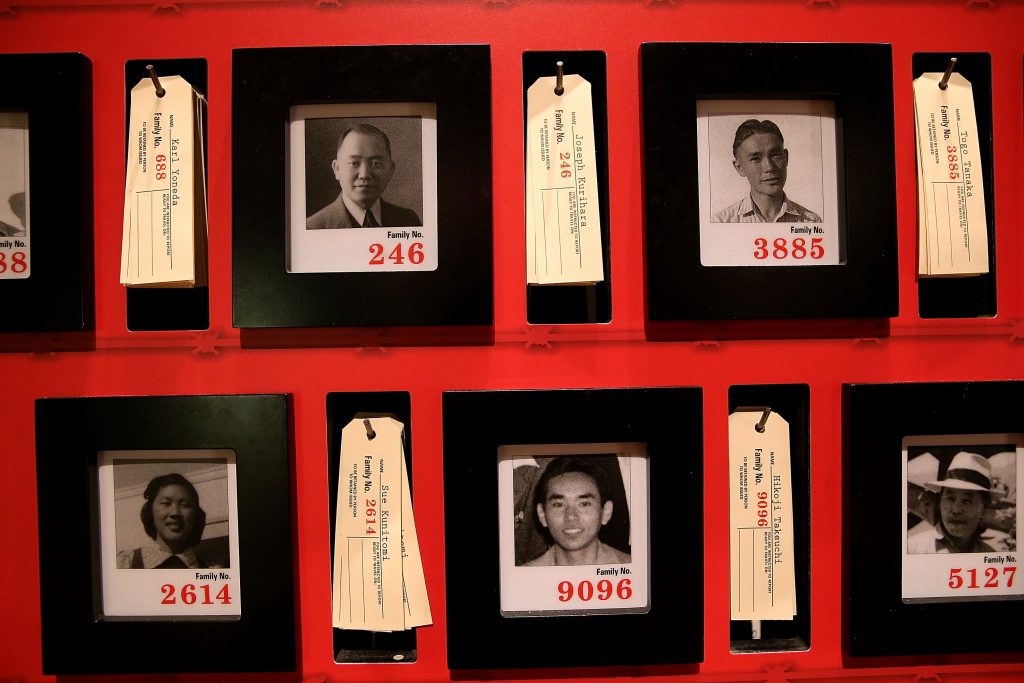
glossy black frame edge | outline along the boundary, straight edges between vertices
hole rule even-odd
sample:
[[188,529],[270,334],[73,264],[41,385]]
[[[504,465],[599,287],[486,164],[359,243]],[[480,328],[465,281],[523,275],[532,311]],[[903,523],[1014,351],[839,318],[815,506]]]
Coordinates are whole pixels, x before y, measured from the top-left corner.
[[[489,326],[493,324],[493,295],[490,47],[486,45],[412,45],[233,49],[232,177],[233,325],[240,328],[367,326]],[[299,104],[355,102],[373,103],[429,101],[437,104],[439,267],[434,272],[372,273],[286,273],[286,124],[291,106]]]
[[1021,601],[958,603],[903,604],[901,596],[901,531],[897,521],[904,518],[901,490],[902,438],[912,435],[1010,433],[1024,431],[1020,406],[1024,398],[1024,381],[885,384],[845,384],[842,389],[843,435],[843,622],[844,661],[853,666],[876,665],[877,658],[928,656],[927,662],[935,664],[937,655],[950,662],[956,655],[994,653],[1024,653],[1019,633],[1014,629],[986,628],[948,628],[948,624],[1014,624],[1020,617]]
[[[92,63],[80,53],[0,54],[1,89],[0,110],[29,111],[29,167],[31,275],[22,280],[0,280],[0,289],[4,302],[4,313],[0,318],[0,332],[80,332],[94,330],[93,233],[93,158]],[[59,201],[54,195],[55,188],[61,188]],[[63,160],[59,165],[52,162],[57,158]]]
[[[606,323],[611,321],[611,264],[608,173],[608,124],[606,55],[603,51],[593,50],[574,51],[525,51],[522,58],[524,131],[527,123],[527,89],[541,76],[555,76],[555,62],[564,61],[566,73],[579,74],[591,84],[593,108],[595,154],[597,165],[598,205],[601,222],[601,239],[604,246],[603,253],[604,281],[591,285],[527,286],[526,292],[528,324]],[[526,140],[524,136],[524,161],[526,158]]]
[[[411,480],[412,474],[412,444],[411,399],[409,392],[399,391],[379,392],[329,392],[326,397],[327,459],[330,544],[332,567],[334,554],[334,534],[337,512],[336,506],[340,460],[341,430],[358,415],[377,416],[392,415],[405,425],[404,445],[406,466]],[[417,657],[416,629],[388,633],[333,628],[334,659],[339,663],[414,663]],[[402,660],[395,660],[394,655],[402,655]]]
[[797,615],[792,621],[766,620],[761,622],[762,637],[758,640],[752,640],[750,621],[730,621],[730,638],[732,651],[753,653],[783,651],[805,651],[811,648],[811,464],[810,441],[810,387],[806,384],[775,384],[771,385],[733,385],[728,388],[729,415],[740,407],[769,406],[789,423],[793,515],[795,575],[797,606]]
[[[289,456],[288,397],[283,394],[36,399],[36,452],[40,551],[40,571],[43,671],[47,674],[110,674],[296,671],[296,636]],[[191,449],[195,448],[230,448],[236,452],[242,615],[236,621],[95,621],[93,596],[99,581],[93,549],[96,512],[93,508],[97,451],[111,449]],[[153,643],[189,643],[172,657],[153,658]]]
[[[128,329],[134,331],[191,330],[205,330],[209,328],[209,287],[184,288],[126,287],[126,316]],[[125,117],[126,155],[129,148],[127,144],[131,90],[142,78],[150,78],[145,65],[153,65],[157,75],[180,75],[201,94],[208,96],[208,67],[206,58],[147,60],[130,60],[125,63]],[[208,122],[203,128],[203,146],[208,167]]]
[[[881,44],[644,43],[641,48],[645,207],[646,315],[648,323],[709,320],[829,318],[884,318],[898,315],[897,234],[893,113],[893,82],[891,45]],[[834,100],[837,116],[840,214],[847,261],[838,266],[704,267],[700,263],[696,104],[699,99],[756,99],[761,98]]]
[[[442,393],[445,497],[445,529],[448,668],[470,670],[694,664],[703,660],[703,443],[702,390],[698,387],[634,388],[448,392]],[[499,606],[497,450],[500,445],[588,442],[646,442],[649,456],[650,570],[651,607],[647,614],[502,618]],[[687,559],[658,546],[658,539],[684,539],[692,555]],[[552,643],[551,647],[510,647],[510,643]],[[475,514],[466,514],[466,494],[470,495]]]
[[963,52],[933,53],[914,53],[912,59],[912,74],[915,79],[925,72],[944,72],[951,56],[958,59],[956,70],[972,83],[978,127],[979,157],[984,179],[984,198],[989,246],[989,273],[974,277],[954,278],[917,278],[919,314],[922,318],[967,318],[996,316],[997,310],[996,249],[993,150],[993,113],[991,56],[986,52]]

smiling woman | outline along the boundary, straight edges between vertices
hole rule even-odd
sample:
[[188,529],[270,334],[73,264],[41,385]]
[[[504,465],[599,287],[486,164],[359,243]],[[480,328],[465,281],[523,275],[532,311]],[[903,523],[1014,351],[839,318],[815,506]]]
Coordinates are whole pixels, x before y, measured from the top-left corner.
[[217,566],[194,551],[202,538],[206,523],[206,514],[199,504],[199,496],[194,486],[183,476],[177,473],[170,473],[153,478],[147,486],[143,495],[145,501],[139,513],[144,530],[151,540],[138,548],[118,552],[117,567],[121,569],[156,569],[207,568]]

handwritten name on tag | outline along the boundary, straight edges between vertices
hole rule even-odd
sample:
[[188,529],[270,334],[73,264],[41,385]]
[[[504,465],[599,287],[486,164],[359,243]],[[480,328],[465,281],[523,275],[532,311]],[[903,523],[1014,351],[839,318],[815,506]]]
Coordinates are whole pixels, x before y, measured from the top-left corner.
[[127,163],[120,282],[127,286],[174,287],[202,286],[206,283],[206,236],[207,232],[205,179],[202,134],[205,100],[180,76],[165,76],[160,79],[166,94],[159,98],[150,79],[141,80],[131,91],[128,159]]
[[432,623],[413,516],[403,445],[404,426],[392,417],[353,419],[342,431],[335,540],[333,609],[333,623],[336,628],[376,631],[398,631]]
[[791,620],[796,614],[789,434],[789,425],[779,414],[772,412],[764,423],[763,433],[755,429],[763,415],[763,409],[740,409],[729,416],[730,504],[731,620]]
[[563,79],[564,93],[555,95],[556,78],[550,77],[538,78],[527,92],[526,224],[528,284],[576,284],[602,282],[604,278],[591,84],[579,75],[566,74]]
[[961,74],[952,73],[945,90],[939,88],[942,73],[925,73],[914,81],[915,114],[918,170],[919,260],[919,276],[967,276],[987,273],[989,269],[989,252],[983,176],[972,85]]

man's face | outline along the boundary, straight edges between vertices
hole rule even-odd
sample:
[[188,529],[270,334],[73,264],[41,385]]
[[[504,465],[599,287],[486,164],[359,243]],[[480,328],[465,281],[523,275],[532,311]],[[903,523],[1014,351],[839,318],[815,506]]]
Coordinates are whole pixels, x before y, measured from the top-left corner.
[[388,153],[384,139],[377,135],[352,132],[345,137],[337,152],[337,157],[332,163],[333,172],[341,187],[344,196],[365,209],[369,209],[385,190],[394,172],[394,165]]
[[746,138],[736,150],[733,165],[737,172],[748,180],[751,190],[769,196],[782,193],[786,180],[788,161],[788,150],[784,149],[782,140],[774,134],[759,133]]
[[173,484],[162,487],[155,496],[152,508],[153,517],[158,541],[162,541],[167,548],[177,552],[183,550],[196,522],[196,503],[188,490],[180,485]]
[[537,513],[542,524],[548,529],[556,544],[567,550],[580,550],[596,542],[601,527],[609,521],[612,515],[613,505],[610,499],[602,504],[596,483],[593,478],[583,472],[568,472],[554,477],[548,482],[546,499],[537,505]]
[[940,496],[940,511],[943,525],[948,533],[959,541],[967,541],[973,537],[980,523],[985,510],[985,505],[982,495],[979,491],[955,489],[943,487]]

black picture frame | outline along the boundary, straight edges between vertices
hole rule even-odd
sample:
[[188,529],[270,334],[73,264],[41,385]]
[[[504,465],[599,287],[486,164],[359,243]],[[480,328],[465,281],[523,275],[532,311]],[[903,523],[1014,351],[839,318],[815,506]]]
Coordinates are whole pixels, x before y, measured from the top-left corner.
[[[0,332],[88,332],[94,331],[92,109],[92,63],[80,53],[0,54],[0,110],[27,111],[29,122],[29,195],[31,275],[27,278],[0,280],[0,294],[4,301],[4,314],[0,318]],[[81,348],[88,339],[69,343],[70,348]]]
[[[493,324],[490,47],[486,45],[410,45],[244,49],[233,50],[233,325],[240,328],[439,326],[489,326]],[[286,269],[287,191],[286,123],[293,104],[343,103],[434,102],[437,108],[437,160],[439,237],[438,270],[425,272],[359,273],[288,273]]]
[[[646,254],[646,316],[649,338],[656,338],[658,326],[683,321],[733,321],[775,319],[819,319],[886,318],[898,315],[897,238],[893,114],[893,82],[891,45],[875,44],[648,43],[641,46]],[[823,99],[835,103],[837,126],[840,234],[845,236],[845,264],[829,266],[702,266],[700,257],[696,102],[716,99]]]
[[[538,78],[554,76],[556,62],[564,61],[565,73],[578,74],[590,83],[593,111],[595,158],[597,165],[596,176],[601,233],[604,280],[595,284],[550,286],[526,285],[527,323],[534,324],[606,323],[612,319],[611,284],[611,248],[609,211],[607,69],[605,52],[596,50],[573,51],[528,51],[523,53],[523,81],[524,131],[527,125],[527,91]],[[526,141],[524,137],[524,158],[526,158]]]
[[[444,453],[448,668],[469,670],[648,665],[695,665],[703,660],[703,441],[702,390],[698,387],[640,388],[444,392],[442,397]],[[595,442],[645,442],[649,461],[650,607],[647,613],[576,616],[556,615],[522,618],[503,618],[499,604],[498,447],[517,444],[565,444]],[[552,647],[518,647],[511,643],[552,643]],[[692,554],[689,558],[676,542],[684,537]],[[657,544],[675,538],[672,553]],[[474,514],[466,514],[467,495],[471,495]]]
[[[291,465],[289,456],[288,397],[284,395],[187,396],[58,398],[36,400],[36,456],[38,495],[43,672],[47,674],[110,674],[296,671],[295,598],[293,580]],[[232,621],[100,621],[95,618],[100,574],[98,548],[97,452],[102,450],[201,449],[226,447],[236,452],[241,616]],[[188,642],[169,657],[153,657],[153,643]]]
[[973,90],[979,142],[978,155],[984,179],[984,201],[986,213],[986,229],[989,247],[988,273],[970,277],[917,277],[919,315],[923,318],[974,318],[995,316],[997,312],[996,244],[994,189],[995,184],[993,158],[992,83],[991,54],[982,52],[951,52],[947,53],[914,53],[912,59],[912,74],[915,79],[926,72],[944,72],[951,57],[957,58],[956,70],[970,82]]
[[[842,390],[843,435],[843,626],[844,656],[850,665],[869,666],[883,658],[899,658],[903,661],[933,661],[924,657],[986,654],[985,661],[992,661],[993,653],[1016,653],[1017,660],[1024,649],[1016,629],[985,628],[980,625],[1014,624],[1020,615],[1021,601],[903,603],[901,589],[901,520],[905,515],[901,493],[903,437],[918,435],[1012,433],[1024,432],[1024,421],[1018,408],[1024,398],[1024,381],[885,384],[846,384]],[[967,628],[950,628],[951,623],[975,625]]]

